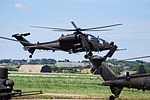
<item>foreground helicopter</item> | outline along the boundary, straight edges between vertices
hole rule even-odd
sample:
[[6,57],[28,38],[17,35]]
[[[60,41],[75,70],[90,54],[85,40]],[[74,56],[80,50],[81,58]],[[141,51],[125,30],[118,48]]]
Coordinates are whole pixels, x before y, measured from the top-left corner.
[[41,43],[37,42],[36,44],[31,43],[23,37],[30,35],[30,33],[20,34],[15,34],[11,36],[14,37],[18,40],[16,40],[4,37],[0,37],[0,38],[9,40],[14,41],[20,42],[24,47],[24,49],[28,51],[31,55],[28,56],[31,58],[36,49],[43,50],[53,50],[51,51],[61,50],[67,52],[69,52],[69,54],[73,53],[82,52],[86,52],[85,58],[88,56],[86,55],[91,55],[92,57],[92,51],[99,52],[100,50],[100,52],[104,50],[109,50],[114,46],[114,42],[110,42],[110,43],[105,41],[105,40],[98,37],[96,37],[90,34],[84,34],[83,31],[107,31],[106,29],[104,30],[98,30],[100,29],[110,27],[121,25],[123,24],[117,24],[105,26],[99,27],[88,28],[82,29],[77,27],[74,22],[71,22],[75,29],[70,29],[54,28],[46,27],[32,26],[30,27],[39,28],[51,29],[55,31],[71,31],[75,32],[73,34],[63,35],[58,39],[53,41]]
[[23,96],[31,95],[42,94],[42,91],[36,91],[22,92],[22,90],[18,89],[17,90],[13,88],[15,83],[12,81],[14,80],[8,79],[8,73],[9,75],[8,70],[6,67],[1,67],[0,65],[0,100],[10,100],[12,97]]
[[[107,55],[103,57],[95,55],[91,56],[88,57],[91,62],[92,63],[94,67],[91,71],[94,72],[95,70],[99,70],[100,71],[100,75],[101,75],[105,82],[102,83],[102,85],[107,86],[109,86],[111,91],[114,95],[112,95],[108,98],[111,100],[115,100],[115,98],[119,97],[119,96],[121,92],[124,87],[131,88],[135,88],[139,90],[142,89],[143,91],[148,90],[150,90],[150,74],[143,74],[133,75],[129,75],[129,72],[126,73],[126,76],[119,76],[115,75],[115,73],[109,68],[105,62],[105,59],[106,61],[107,57],[111,57],[116,50],[117,48],[116,46],[115,48],[110,50],[107,54]],[[150,56],[147,56],[143,57],[137,57],[139,58],[143,58],[150,57]],[[135,58],[131,58],[129,59],[125,59],[128,60],[137,59]]]

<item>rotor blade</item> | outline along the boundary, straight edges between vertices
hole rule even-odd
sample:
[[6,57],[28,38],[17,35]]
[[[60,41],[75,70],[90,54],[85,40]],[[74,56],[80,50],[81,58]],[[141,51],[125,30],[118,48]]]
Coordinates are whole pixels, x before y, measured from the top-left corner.
[[17,42],[28,43],[28,42],[16,40],[14,39],[3,37],[0,36],[1,40],[2,39],[13,41]]
[[89,30],[81,29],[81,31],[112,31],[114,29],[106,29],[100,30],[102,29],[98,30]]
[[149,58],[150,56],[141,56],[140,57],[136,57],[125,59],[122,60],[131,60],[144,58]]
[[0,36],[1,39],[9,40],[11,41],[20,42],[14,39],[3,37]]
[[123,24],[116,24],[110,25],[99,27],[88,28],[82,29],[83,28],[78,28],[73,21],[71,21],[72,25],[76,28],[74,29],[70,29],[58,28],[48,27],[34,26],[29,26],[31,27],[38,28],[51,29],[54,31],[78,31],[76,30],[81,31],[109,31],[112,29],[102,30],[97,30],[97,29],[110,27],[122,25]]
[[58,28],[47,27],[35,26],[31,26],[29,27],[40,28],[48,29],[57,30],[63,30],[68,31],[69,30],[70,31],[72,29],[68,29]]
[[70,31],[76,31],[76,29],[55,29],[52,31],[65,31],[63,32]]
[[63,32],[68,31],[76,31],[76,29],[69,29],[57,28],[47,27],[35,26],[31,26],[29,27],[39,28],[48,29],[52,29],[54,31],[65,31]]
[[124,24],[112,24],[114,25],[110,25],[98,27],[89,28],[83,29],[81,30],[86,31],[93,30],[103,28],[112,27],[122,25]]
[[72,20],[71,22],[72,24],[75,28],[75,29],[79,29],[78,28]]
[[121,51],[126,50],[128,49],[118,49],[115,51]]

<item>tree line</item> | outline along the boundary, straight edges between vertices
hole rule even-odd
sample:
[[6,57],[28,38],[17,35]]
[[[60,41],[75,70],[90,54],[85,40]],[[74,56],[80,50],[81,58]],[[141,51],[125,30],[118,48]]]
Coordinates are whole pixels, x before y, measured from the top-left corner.
[[[131,61],[122,61],[115,59],[110,59],[106,61],[109,67],[112,68],[112,69],[116,74],[120,74],[121,71],[129,70],[132,71],[137,71],[139,73],[150,73],[150,62],[146,62],[141,60]],[[2,59],[0,60],[0,64],[6,64],[9,70],[18,70],[11,67],[12,66],[17,66],[27,64],[47,64],[47,65],[51,64],[55,65],[58,62],[72,62],[68,60],[70,59],[60,60],[58,60],[58,61],[54,59],[50,58],[46,59],[47,58],[44,58],[40,59],[28,59],[30,60],[22,59],[17,59],[19,60],[13,59]],[[58,72],[56,71],[60,70],[58,66],[53,66],[54,68],[53,67],[54,71]],[[84,60],[82,61],[77,61],[79,62],[86,63],[90,63],[90,61],[88,60]],[[81,67],[86,67],[84,66],[83,66]]]

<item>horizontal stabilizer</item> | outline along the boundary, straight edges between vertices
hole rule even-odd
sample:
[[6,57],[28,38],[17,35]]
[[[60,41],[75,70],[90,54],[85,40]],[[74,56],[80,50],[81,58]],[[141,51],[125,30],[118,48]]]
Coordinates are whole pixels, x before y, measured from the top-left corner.
[[29,33],[25,33],[21,34],[16,34],[12,35],[12,37],[21,36],[27,36],[31,34]]

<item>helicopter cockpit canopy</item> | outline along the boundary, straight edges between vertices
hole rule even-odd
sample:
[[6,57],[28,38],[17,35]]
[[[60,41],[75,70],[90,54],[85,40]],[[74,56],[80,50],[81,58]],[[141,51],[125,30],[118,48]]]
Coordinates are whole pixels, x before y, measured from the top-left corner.
[[103,44],[107,42],[103,39],[98,37],[96,37],[90,34],[85,34],[87,35],[87,39],[90,41],[94,41],[98,43]]

